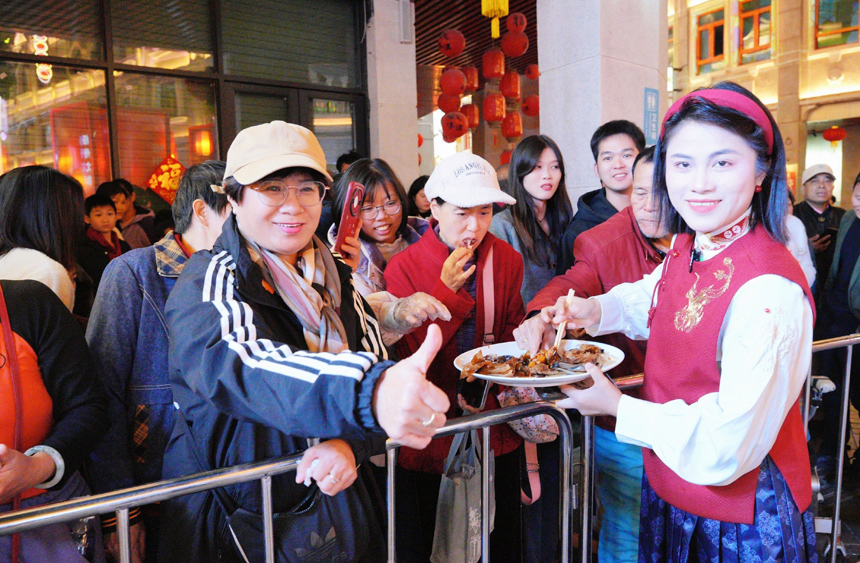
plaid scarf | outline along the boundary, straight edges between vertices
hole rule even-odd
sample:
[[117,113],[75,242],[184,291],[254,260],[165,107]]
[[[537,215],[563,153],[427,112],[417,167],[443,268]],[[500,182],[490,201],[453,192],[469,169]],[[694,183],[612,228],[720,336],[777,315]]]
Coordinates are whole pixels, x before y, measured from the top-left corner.
[[284,302],[302,323],[304,337],[309,351],[338,353],[346,349],[348,345],[344,327],[336,311],[341,302],[341,291],[340,280],[334,259],[329,251],[314,237],[300,253],[295,266],[288,263],[270,251],[261,248],[252,241],[248,241],[251,258],[262,268],[264,276],[273,285]]

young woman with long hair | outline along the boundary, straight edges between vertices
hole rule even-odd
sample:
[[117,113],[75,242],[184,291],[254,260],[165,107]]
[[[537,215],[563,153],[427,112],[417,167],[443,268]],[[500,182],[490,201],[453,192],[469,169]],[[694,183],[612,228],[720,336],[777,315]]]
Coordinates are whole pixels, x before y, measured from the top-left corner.
[[555,276],[556,263],[559,253],[559,238],[550,236],[551,233],[563,233],[572,216],[572,208],[566,189],[563,157],[556,143],[546,135],[535,135],[524,138],[513,151],[509,168],[509,193],[518,201],[493,217],[490,232],[511,245],[523,256],[524,278],[521,294],[525,304]]

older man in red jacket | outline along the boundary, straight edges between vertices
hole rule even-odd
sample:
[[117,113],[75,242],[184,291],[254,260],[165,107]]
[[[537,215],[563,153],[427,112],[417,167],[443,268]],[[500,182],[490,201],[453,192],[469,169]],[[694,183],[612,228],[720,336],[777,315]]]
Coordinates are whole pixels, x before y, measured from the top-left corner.
[[[665,251],[670,248],[671,237],[661,222],[651,196],[654,147],[641,152],[634,164],[631,205],[606,221],[577,237],[574,246],[575,264],[564,275],[555,277],[528,305],[527,309],[532,316],[513,332],[521,347],[527,347],[533,353],[552,344],[556,330],[534,314],[564,298],[572,287],[580,298],[604,294],[618,284],[637,281],[654,270],[662,262]],[[635,561],[638,556],[638,517],[641,491],[642,463],[640,448],[618,442],[614,436],[614,419],[602,417],[597,420],[595,435],[595,456],[599,482],[599,496],[604,507],[604,515],[600,535],[599,562],[604,563],[614,561]],[[625,361],[611,372],[614,377],[643,372],[647,342],[631,340],[617,333],[594,338],[619,348],[625,353]],[[538,448],[543,457],[553,455],[549,448]],[[548,518],[551,507],[543,507],[544,518]],[[548,466],[552,460],[546,459],[541,462]],[[629,394],[638,396],[637,391],[632,389]]]

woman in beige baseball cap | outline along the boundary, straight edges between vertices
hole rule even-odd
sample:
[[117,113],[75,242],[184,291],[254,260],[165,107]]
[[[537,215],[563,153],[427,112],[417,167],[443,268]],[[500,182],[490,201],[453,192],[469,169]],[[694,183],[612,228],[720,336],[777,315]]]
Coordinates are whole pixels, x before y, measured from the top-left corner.
[[[175,477],[193,471],[226,467],[307,450],[309,438],[346,438],[351,445],[334,455],[305,455],[296,473],[272,477],[276,513],[297,505],[306,496],[305,477],[312,477],[327,495],[350,489],[347,495],[366,495],[355,465],[375,453],[382,453],[385,434],[415,448],[424,448],[445,421],[449,403],[444,393],[426,380],[425,374],[442,340],[438,327],[427,331],[426,344],[397,365],[389,360],[373,310],[352,286],[351,270],[315,237],[323,197],[331,181],[322,149],[311,130],[277,120],[240,131],[228,152],[223,190],[233,209],[213,250],[194,253],[172,292],[165,311],[171,336],[170,365],[178,419],[188,421],[189,431],[176,433],[165,452],[164,477]],[[237,554],[262,544],[261,538],[225,533],[229,503],[258,514],[263,510],[260,486],[253,482],[229,488],[230,503],[214,502],[210,492],[182,497],[164,503],[171,531],[162,543],[165,561],[209,561],[224,553]],[[337,531],[338,561],[373,561],[382,556],[377,549],[383,535],[360,509],[354,514],[340,514],[333,525],[350,527]],[[211,467],[188,467],[193,459],[204,459]],[[292,550],[320,548],[311,544],[283,546]],[[307,530],[309,542],[316,531]]]

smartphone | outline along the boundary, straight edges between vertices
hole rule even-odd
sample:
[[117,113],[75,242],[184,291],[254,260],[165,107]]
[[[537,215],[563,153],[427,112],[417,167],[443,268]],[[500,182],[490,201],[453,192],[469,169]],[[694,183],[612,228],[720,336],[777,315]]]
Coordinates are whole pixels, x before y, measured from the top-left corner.
[[825,229],[823,235],[829,235],[831,238],[834,242],[836,238],[838,233],[838,229],[833,227],[828,227],[830,228]]
[[340,254],[342,245],[346,237],[355,237],[360,219],[360,211],[364,197],[365,187],[361,184],[357,182],[350,182],[348,186],[348,190],[337,231],[337,235],[333,249]]

